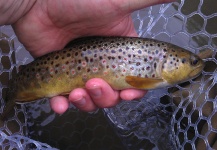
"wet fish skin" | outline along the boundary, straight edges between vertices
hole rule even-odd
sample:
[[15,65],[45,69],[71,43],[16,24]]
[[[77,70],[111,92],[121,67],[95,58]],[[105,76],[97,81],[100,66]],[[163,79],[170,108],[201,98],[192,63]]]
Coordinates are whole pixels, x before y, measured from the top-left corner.
[[174,45],[159,41],[141,38],[119,37],[89,37],[72,41],[70,46],[60,51],[56,51],[36,59],[36,60],[29,64],[22,67],[16,78],[12,81],[8,98],[9,101],[23,102],[27,102],[39,99],[45,97],[52,97],[58,95],[67,95],[73,88],[84,87],[86,81],[92,78],[101,78],[110,84],[112,88],[119,90],[128,88],[149,89],[153,89],[161,87],[173,85],[185,81],[198,75],[202,71],[204,64],[202,60],[192,53]]

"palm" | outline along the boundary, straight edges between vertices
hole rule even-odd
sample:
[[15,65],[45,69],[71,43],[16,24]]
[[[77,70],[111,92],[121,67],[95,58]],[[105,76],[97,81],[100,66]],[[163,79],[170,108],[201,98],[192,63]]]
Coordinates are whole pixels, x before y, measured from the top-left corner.
[[71,0],[60,1],[37,1],[29,13],[22,18],[13,26],[17,35],[19,39],[30,52],[35,56],[40,56],[53,50],[58,50],[62,48],[71,40],[77,37],[83,36],[98,35],[122,35],[135,36],[136,34],[134,30],[132,22],[128,10],[123,8],[118,7],[114,2],[107,0],[102,0],[98,1],[94,0],[83,0],[79,1]]

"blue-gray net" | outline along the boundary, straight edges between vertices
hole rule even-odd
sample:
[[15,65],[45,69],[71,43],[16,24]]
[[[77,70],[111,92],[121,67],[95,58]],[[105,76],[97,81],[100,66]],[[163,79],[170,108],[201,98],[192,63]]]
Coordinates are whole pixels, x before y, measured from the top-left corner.
[[[56,115],[50,108],[48,100],[42,100],[23,105],[18,105],[14,108],[14,112],[6,122],[0,121],[0,149],[79,149],[92,150],[127,149],[152,150],[196,149],[200,150],[207,149],[217,149],[217,111],[216,107],[217,93],[217,58],[216,54],[217,48],[217,1],[213,0],[181,0],[178,2],[154,6],[134,12],[132,15],[139,36],[157,39],[172,43],[187,49],[195,53],[199,53],[205,49],[211,49],[212,53],[209,57],[204,59],[206,62],[206,66],[200,77],[168,89],[153,90],[148,92],[146,96],[140,100],[130,101],[123,101],[115,107],[101,110],[91,113],[86,113],[78,111],[73,105],[64,115]],[[5,94],[8,86],[8,82],[15,74],[18,66],[31,62],[33,59],[19,42],[10,26],[0,26],[0,67],[0,113],[3,110]]]

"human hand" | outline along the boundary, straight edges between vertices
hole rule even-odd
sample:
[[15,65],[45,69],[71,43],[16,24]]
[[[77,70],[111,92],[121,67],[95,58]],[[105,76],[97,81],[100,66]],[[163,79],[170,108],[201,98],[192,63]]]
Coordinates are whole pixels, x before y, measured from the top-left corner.
[[[13,27],[17,36],[21,43],[23,43],[26,48],[34,57],[38,57],[55,50],[60,50],[70,41],[78,37],[95,35],[108,36],[137,36],[130,14],[132,11],[156,4],[166,2],[171,2],[172,0],[128,0],[123,1],[121,0],[79,0],[81,1],[73,0],[66,0],[62,1],[56,0],[37,0],[28,12],[26,13],[13,24]],[[114,106],[118,103],[120,98],[127,100],[131,100],[136,98],[140,98],[147,92],[143,90],[128,89],[120,91],[113,90],[106,82],[100,79],[91,79],[86,84],[85,89],[78,88],[71,92],[68,99],[61,96],[56,96],[50,100],[51,106],[54,111],[61,114],[67,110],[69,105],[68,100],[74,104],[75,106],[84,111],[92,111],[99,107],[101,108]]]

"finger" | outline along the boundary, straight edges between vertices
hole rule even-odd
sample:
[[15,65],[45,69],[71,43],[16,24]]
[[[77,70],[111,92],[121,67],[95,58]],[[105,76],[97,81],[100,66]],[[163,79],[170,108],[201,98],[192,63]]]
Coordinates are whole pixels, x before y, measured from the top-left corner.
[[126,11],[130,12],[141,9],[147,7],[158,4],[165,3],[174,2],[177,0],[127,0],[123,1],[114,1],[115,5],[117,6],[121,6],[121,9]]
[[119,94],[120,93],[116,90],[113,90],[110,86],[109,84],[108,84],[103,80],[99,78],[92,78],[94,79],[90,79],[86,84],[86,88],[91,97],[93,101],[98,107],[102,108],[106,108],[114,106],[120,101]]
[[84,111],[88,112],[93,111],[97,109],[97,107],[94,103],[89,95],[86,90],[81,88],[78,88],[74,90],[70,93],[69,97],[69,101],[79,109],[83,111]]
[[120,96],[123,100],[131,100],[138,99],[144,97],[144,95],[148,92],[146,90],[142,90],[132,89],[128,89],[121,91]]
[[62,96],[57,96],[52,98],[51,97],[50,102],[51,107],[56,113],[61,114],[62,114],[68,109],[69,105],[67,98]]

